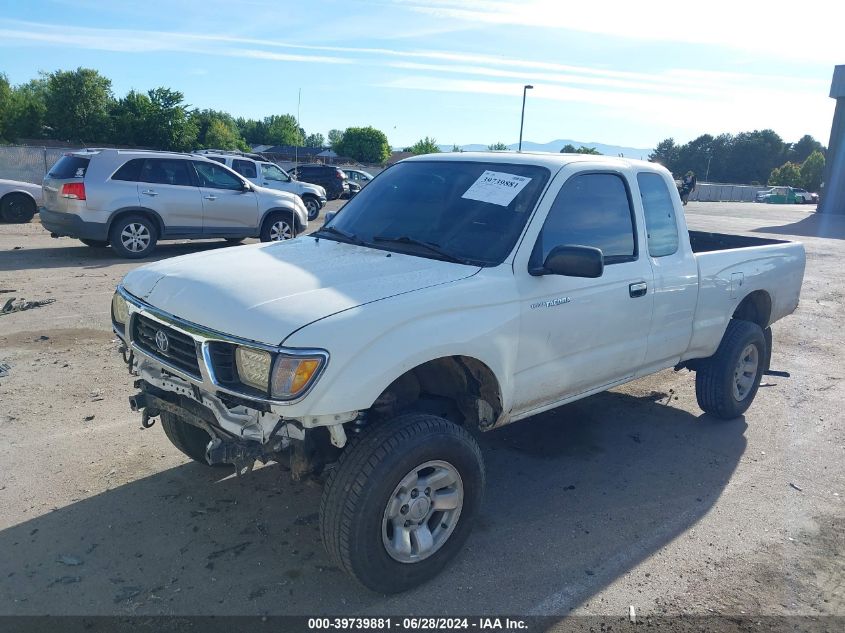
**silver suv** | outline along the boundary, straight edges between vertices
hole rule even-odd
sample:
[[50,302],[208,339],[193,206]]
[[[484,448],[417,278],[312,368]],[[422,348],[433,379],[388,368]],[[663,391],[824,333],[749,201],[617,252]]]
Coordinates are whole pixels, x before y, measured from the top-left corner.
[[317,218],[320,211],[327,201],[326,190],[321,186],[296,180],[277,165],[256,154],[247,154],[240,152],[207,149],[196,152],[198,154],[225,165],[242,175],[254,184],[269,188],[296,194],[301,198],[307,209],[309,221]]
[[299,196],[254,185],[228,167],[202,157],[186,154],[135,150],[89,149],[66,154],[50,170],[43,180],[43,206],[40,211],[42,225],[55,237],[66,236],[77,238],[91,247],[104,247],[110,244],[117,254],[129,258],[142,258],[152,253],[158,239],[198,239],[221,238],[234,242],[250,237],[259,237],[263,242],[289,239],[308,228],[307,210]]

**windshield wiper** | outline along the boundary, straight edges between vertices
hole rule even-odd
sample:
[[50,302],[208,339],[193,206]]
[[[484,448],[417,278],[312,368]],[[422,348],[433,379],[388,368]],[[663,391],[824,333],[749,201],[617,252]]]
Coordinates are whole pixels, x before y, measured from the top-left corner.
[[339,236],[343,238],[347,241],[359,245],[364,245],[364,242],[356,235],[331,225],[327,226],[324,226],[314,233],[313,236],[319,238],[320,234],[324,234],[326,233]]
[[389,236],[379,235],[372,238],[372,242],[386,242],[412,245],[421,247],[437,255],[442,259],[450,262],[468,265],[474,265],[470,261],[443,250],[438,244],[417,239],[407,236]]

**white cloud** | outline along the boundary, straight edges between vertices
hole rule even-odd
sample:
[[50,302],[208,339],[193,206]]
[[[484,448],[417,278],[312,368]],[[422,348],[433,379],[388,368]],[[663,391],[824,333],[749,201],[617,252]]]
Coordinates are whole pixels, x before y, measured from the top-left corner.
[[600,2],[562,2],[558,0],[522,0],[518,2],[506,2],[482,0],[412,0],[400,4],[415,12],[447,20],[476,25],[510,25],[565,30],[654,42],[664,42],[701,44],[743,50],[760,55],[833,64],[845,58],[845,40],[842,36],[842,25],[845,20],[845,3],[826,0],[805,0],[799,6],[784,0],[761,1],[711,0],[705,4],[685,5],[674,0],[650,0],[646,3],[627,0],[604,0]]

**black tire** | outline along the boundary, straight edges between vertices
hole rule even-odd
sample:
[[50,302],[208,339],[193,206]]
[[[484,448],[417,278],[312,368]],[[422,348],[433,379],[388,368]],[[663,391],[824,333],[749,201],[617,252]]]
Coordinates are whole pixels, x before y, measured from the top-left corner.
[[78,240],[85,245],[94,248],[106,248],[109,244],[109,240],[101,240],[85,239],[81,238]]
[[2,201],[0,201],[0,219],[7,222],[14,223],[27,223],[31,221],[36,211],[36,205],[32,198],[22,193],[10,193],[3,197]]
[[[757,324],[747,321],[731,319],[717,351],[713,356],[701,362],[696,373],[696,399],[702,410],[721,419],[733,419],[743,414],[754,401],[768,357],[768,348],[763,330]],[[737,379],[735,372],[739,365],[740,359],[749,346],[756,348],[756,368],[751,385],[740,393],[739,398],[734,388]],[[747,376],[752,376],[748,371]]]
[[[125,258],[136,259],[147,257],[154,251],[158,237],[158,230],[155,222],[145,215],[139,214],[130,214],[121,217],[114,221],[110,229],[110,243],[117,254]],[[130,242],[124,243],[124,239],[127,232],[132,232],[138,235],[139,239],[144,238],[143,242],[135,243],[139,250],[134,250],[126,244],[133,244]]]
[[309,221],[315,220],[319,215],[321,208],[319,200],[315,196],[306,195],[302,199],[305,206],[307,210],[307,217]]
[[[415,587],[436,575],[459,551],[469,536],[481,504],[485,480],[483,461],[478,444],[466,430],[440,417],[424,414],[413,413],[400,416],[366,431],[343,450],[337,466],[329,475],[320,505],[320,524],[322,540],[332,560],[365,587],[381,593],[396,593]],[[415,562],[400,562],[390,555],[383,540],[383,523],[388,504],[398,485],[409,473],[431,461],[448,464],[459,474],[463,490],[463,500],[456,522],[437,549],[426,558]],[[435,512],[430,518],[438,530],[440,519]]]
[[[284,241],[292,238],[296,236],[296,226],[291,213],[283,212],[274,212],[267,215],[262,225],[260,233],[260,239],[263,242],[278,241]],[[280,239],[275,236],[280,234],[274,227],[279,225],[287,225],[287,231],[282,230],[282,234],[287,236]]]
[[[188,424],[172,413],[162,411],[160,418],[162,427],[167,437],[176,448],[191,459],[209,467],[206,457],[206,449],[211,438],[209,434],[201,428]],[[226,464],[214,464],[217,466]]]

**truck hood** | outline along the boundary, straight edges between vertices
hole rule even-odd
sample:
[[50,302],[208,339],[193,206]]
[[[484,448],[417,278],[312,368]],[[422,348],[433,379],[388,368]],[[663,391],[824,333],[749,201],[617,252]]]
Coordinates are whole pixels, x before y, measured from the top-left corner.
[[165,260],[136,269],[127,274],[122,284],[126,291],[156,308],[190,322],[224,333],[271,345],[277,345],[299,328],[338,312],[393,296],[466,278],[478,272],[478,267],[458,264],[303,236],[291,241],[224,248]]

